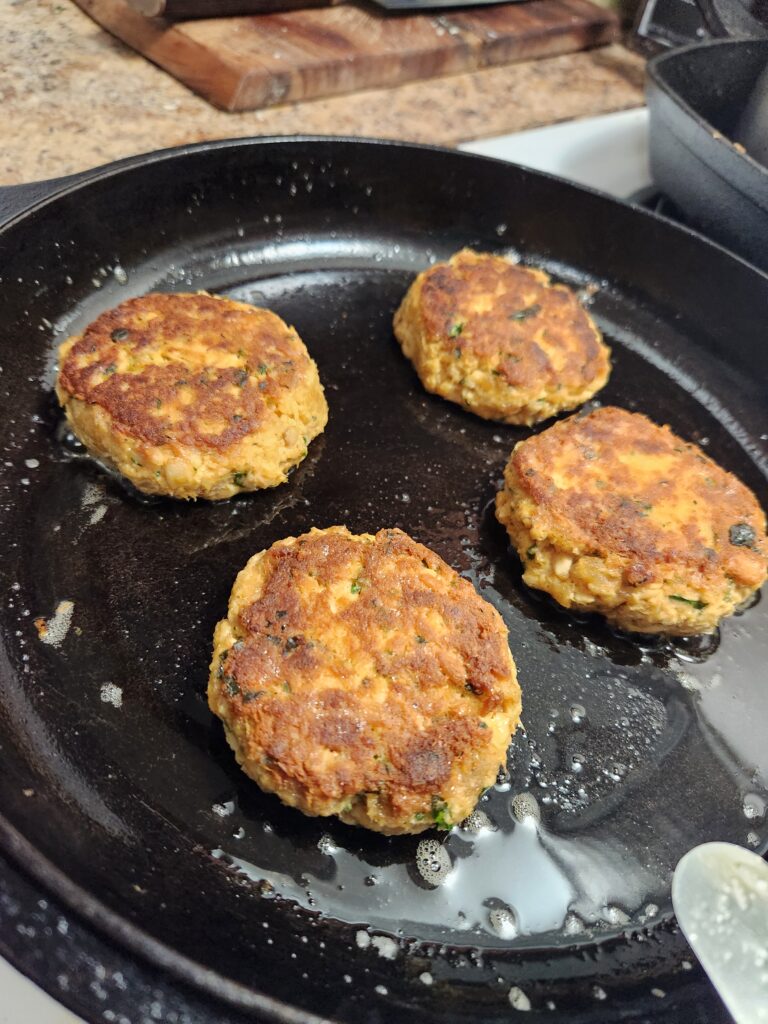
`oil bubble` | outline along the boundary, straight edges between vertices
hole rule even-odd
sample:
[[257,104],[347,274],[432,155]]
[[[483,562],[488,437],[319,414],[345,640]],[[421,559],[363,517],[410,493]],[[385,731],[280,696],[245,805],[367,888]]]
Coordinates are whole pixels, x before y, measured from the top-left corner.
[[748,793],[744,796],[742,808],[744,816],[749,819],[761,819],[765,816],[766,810],[766,802],[760,795],[753,793]]
[[537,824],[541,819],[541,812],[538,803],[533,795],[527,792],[523,792],[517,794],[512,800],[511,805],[513,814],[517,821],[521,823],[531,820]]
[[416,866],[419,873],[427,884],[434,886],[440,885],[452,870],[452,862],[448,852],[436,839],[426,839],[419,842],[416,854]]
[[566,916],[563,928],[564,934],[571,936],[580,935],[584,933],[586,929],[584,923],[578,915],[573,912],[569,912]]
[[713,633],[687,636],[675,638],[673,645],[674,652],[680,660],[691,663],[703,662],[713,655],[720,645],[720,632],[717,628]]
[[583,705],[576,703],[569,708],[569,713],[572,720],[577,725],[582,723],[586,717],[586,710]]
[[629,923],[630,918],[627,913],[617,906],[611,905],[604,907],[602,913],[604,918],[609,924],[616,925],[623,925]]
[[625,774],[627,770],[626,766],[620,762],[614,762],[603,769],[603,774],[613,782],[619,782]]
[[494,932],[502,939],[511,940],[516,938],[519,933],[519,927],[516,914],[513,909],[507,906],[493,908],[489,912],[489,923]]
[[487,829],[496,830],[495,826],[484,811],[476,808],[460,824],[460,829],[475,834]]
[[338,848],[329,834],[322,834],[317,843],[317,847],[320,852],[326,855],[332,855],[339,850]]

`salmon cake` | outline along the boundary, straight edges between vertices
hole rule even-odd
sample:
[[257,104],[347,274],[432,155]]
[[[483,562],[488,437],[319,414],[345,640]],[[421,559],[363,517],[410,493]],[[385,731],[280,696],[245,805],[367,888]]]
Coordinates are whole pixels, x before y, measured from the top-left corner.
[[310,816],[338,816],[343,821],[387,834],[417,833],[432,827],[448,829],[472,812],[483,791],[494,783],[520,716],[521,698],[505,626],[498,612],[437,555],[396,528],[356,536],[337,526],[281,540],[252,557],[235,580],[226,617],[216,626],[208,692],[209,708],[223,721],[226,736],[242,768],[263,789]]
[[610,371],[609,350],[592,320],[569,287],[552,283],[545,271],[517,265],[502,256],[478,253],[465,248],[445,263],[438,264],[416,276],[394,317],[394,331],[405,355],[411,360],[425,388],[487,419],[528,426],[585,402],[606,384]]
[[607,406],[563,421],[516,445],[506,466],[503,489],[497,495],[496,510],[523,562],[525,583],[551,594],[565,608],[602,613],[614,626],[627,631],[681,635],[709,633],[763,584],[768,568],[766,518],[751,490],[692,444],[679,439],[668,426],[658,426],[641,414]]
[[102,314],[81,333],[61,345],[56,391],[72,431],[97,459],[129,480],[141,492],[184,499],[224,499],[241,492],[273,487],[286,481],[288,472],[305,458],[310,441],[323,431],[329,413],[317,369],[297,332],[269,310],[206,294],[157,293],[133,298]]

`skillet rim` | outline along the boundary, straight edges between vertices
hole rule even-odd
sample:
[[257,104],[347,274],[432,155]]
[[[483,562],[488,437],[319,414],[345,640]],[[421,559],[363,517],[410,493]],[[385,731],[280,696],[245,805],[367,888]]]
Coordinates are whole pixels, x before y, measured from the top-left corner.
[[[664,215],[590,186],[579,184],[565,177],[533,168],[517,162],[438,145],[364,136],[304,134],[231,137],[152,150],[123,158],[49,181],[56,186],[54,191],[33,200],[4,220],[0,219],[0,241],[6,231],[47,206],[88,186],[125,172],[197,153],[244,147],[302,143],[338,143],[432,152],[507,167],[515,167],[534,177],[547,180],[590,195],[622,208],[626,207],[650,220],[670,227],[733,260],[768,284],[768,271],[764,271],[736,253],[698,231]],[[49,183],[44,179],[36,182],[0,187],[0,197],[5,193],[13,201],[13,190],[38,186],[43,188]]]

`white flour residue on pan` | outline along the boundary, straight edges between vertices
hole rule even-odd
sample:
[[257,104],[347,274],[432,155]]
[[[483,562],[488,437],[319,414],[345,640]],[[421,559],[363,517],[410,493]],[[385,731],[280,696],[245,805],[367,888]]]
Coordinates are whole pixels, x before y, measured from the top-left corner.
[[84,488],[81,500],[81,506],[84,511],[92,511],[88,521],[88,525],[94,525],[103,519],[107,511],[107,505],[102,502],[105,495],[104,485],[100,484],[87,483]]
[[41,642],[58,648],[66,637],[71,625],[75,604],[70,600],[61,600],[57,606],[53,616],[47,619],[41,617],[34,620],[34,624]]
[[121,708],[123,699],[123,693],[122,688],[110,682],[102,684],[100,693],[101,699],[104,703],[112,704],[116,708]]
[[397,942],[391,937],[384,935],[371,934],[367,931],[362,929],[357,931],[355,937],[358,948],[365,949],[371,947],[382,957],[386,959],[394,959],[398,956],[400,949]]
[[89,518],[88,525],[95,525],[103,519],[107,511],[107,505],[98,505],[94,510]]
[[509,1001],[512,1007],[518,1011],[531,1011],[531,1004],[529,998],[518,986],[513,986],[509,991]]
[[371,938],[371,944],[378,953],[380,957],[387,959],[395,959],[398,955],[399,951],[399,947],[396,941],[389,936],[381,935],[373,935]]

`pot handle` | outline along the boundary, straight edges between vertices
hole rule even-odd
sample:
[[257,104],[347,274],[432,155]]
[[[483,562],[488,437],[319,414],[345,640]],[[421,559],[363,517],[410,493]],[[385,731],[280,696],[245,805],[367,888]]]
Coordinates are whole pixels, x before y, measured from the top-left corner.
[[72,184],[78,184],[85,181],[94,174],[94,169],[65,176],[15,185],[0,186],[0,228],[42,201],[49,198]]
[[65,190],[101,176],[106,171],[112,172],[119,169],[127,168],[145,163],[156,154],[150,153],[130,156],[68,175],[39,181],[7,186],[0,186],[0,228],[41,202]]

